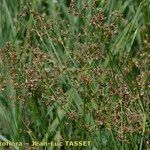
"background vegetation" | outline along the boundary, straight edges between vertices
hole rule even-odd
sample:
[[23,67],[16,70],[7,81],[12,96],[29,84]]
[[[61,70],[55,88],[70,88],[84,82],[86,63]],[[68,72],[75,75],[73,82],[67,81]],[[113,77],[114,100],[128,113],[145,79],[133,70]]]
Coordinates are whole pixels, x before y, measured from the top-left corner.
[[[149,150],[150,142],[149,138],[150,128],[149,116],[150,96],[150,10],[150,0],[0,0],[0,86],[0,141],[19,141],[23,142],[23,147],[0,147],[0,149],[22,149],[27,150],[36,149],[87,150]],[[37,147],[35,148],[30,146],[31,141],[62,141],[64,140],[88,140],[92,141],[92,145],[88,147]]]

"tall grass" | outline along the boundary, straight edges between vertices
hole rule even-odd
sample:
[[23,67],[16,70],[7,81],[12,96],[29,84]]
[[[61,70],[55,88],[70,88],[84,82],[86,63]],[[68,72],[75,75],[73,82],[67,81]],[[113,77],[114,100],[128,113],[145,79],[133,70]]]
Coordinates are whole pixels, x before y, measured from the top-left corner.
[[[31,149],[38,149],[85,150],[128,150],[132,149],[137,150],[148,150],[150,145],[149,140],[150,124],[149,126],[150,74],[150,8],[150,0],[144,0],[136,1],[128,0],[124,1],[108,0],[81,0],[65,0],[61,1],[57,0],[10,0],[1,0],[0,10],[0,97],[0,141],[18,141],[23,142],[23,146],[5,147],[0,146],[0,149],[18,149],[22,150]],[[52,147],[46,146],[40,147],[31,147],[32,141],[46,142],[53,141],[74,141],[91,141],[91,145],[86,147],[72,146]]]

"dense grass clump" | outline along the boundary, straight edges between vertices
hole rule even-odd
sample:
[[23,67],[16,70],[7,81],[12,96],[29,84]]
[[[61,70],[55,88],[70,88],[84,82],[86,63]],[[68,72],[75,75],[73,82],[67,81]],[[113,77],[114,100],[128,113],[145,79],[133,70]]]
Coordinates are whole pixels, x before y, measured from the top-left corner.
[[[150,108],[150,8],[150,0],[125,1],[121,0],[117,1],[113,0],[23,0],[1,0],[0,8],[1,12],[0,17],[0,99],[0,149],[41,150],[73,150],[149,150],[150,142],[149,138],[150,132]],[[87,146],[69,146],[65,144],[66,141],[89,141],[92,143]],[[62,146],[55,146],[41,145],[32,146],[33,141],[42,142],[60,142],[64,143]],[[3,146],[1,142],[22,142],[22,146],[14,145],[7,145]]]

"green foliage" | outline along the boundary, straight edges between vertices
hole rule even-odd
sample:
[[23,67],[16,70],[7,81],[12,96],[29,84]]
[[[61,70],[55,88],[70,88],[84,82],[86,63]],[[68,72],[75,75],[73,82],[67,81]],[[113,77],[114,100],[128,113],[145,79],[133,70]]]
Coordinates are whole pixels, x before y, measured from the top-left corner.
[[[136,1],[128,0],[124,1],[106,0],[62,0],[0,0],[0,94],[0,141],[22,141],[23,147],[15,146],[9,148],[17,150],[29,149],[50,150],[54,149],[77,150],[128,150],[132,149],[137,150],[148,150],[150,125],[149,124],[150,74],[150,0],[144,0]],[[92,145],[85,147],[75,147],[70,146],[54,147],[45,146],[41,147],[32,147],[32,141],[46,142],[53,141],[91,141]],[[0,149],[10,149],[7,147],[0,147]]]

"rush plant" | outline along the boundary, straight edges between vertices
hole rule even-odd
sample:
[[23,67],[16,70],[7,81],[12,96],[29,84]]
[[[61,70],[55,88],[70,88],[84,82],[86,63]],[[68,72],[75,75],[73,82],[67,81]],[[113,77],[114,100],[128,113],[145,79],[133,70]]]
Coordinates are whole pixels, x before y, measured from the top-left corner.
[[[150,102],[150,0],[136,0],[138,1],[127,0],[68,0],[0,0],[0,149],[29,150],[33,149],[46,150],[130,150],[149,150],[150,141],[149,140],[150,126],[149,122],[150,118],[149,110]],[[49,142],[65,143],[61,146],[57,145],[46,145],[40,146],[40,143]],[[7,144],[10,142],[21,142],[23,146]],[[89,141],[88,146],[84,146],[83,141]],[[65,145],[66,141],[74,144]],[[37,142],[36,146],[32,146],[33,142]],[[4,147],[1,142],[6,142]]]

